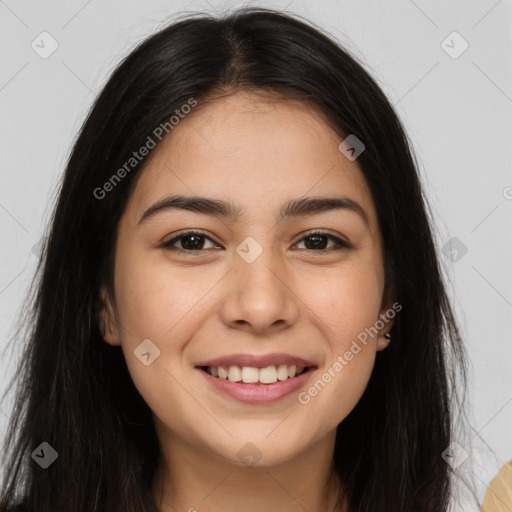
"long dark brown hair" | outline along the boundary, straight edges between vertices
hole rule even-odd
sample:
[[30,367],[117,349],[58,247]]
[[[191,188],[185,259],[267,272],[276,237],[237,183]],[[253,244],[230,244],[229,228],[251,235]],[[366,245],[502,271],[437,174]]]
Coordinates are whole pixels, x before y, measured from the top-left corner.
[[[417,165],[399,118],[376,82],[345,48],[312,24],[296,16],[261,8],[244,8],[218,17],[197,13],[175,20],[137,46],[117,67],[93,105],[77,137],[69,157],[22,320],[26,332],[18,336],[24,351],[11,386],[16,382],[16,399],[5,443],[3,462],[5,475],[1,492],[0,512],[11,510],[20,501],[28,512],[135,512],[154,510],[150,487],[160,455],[150,410],[133,385],[121,350],[102,341],[97,315],[100,284],[108,282],[111,291],[117,227],[136,179],[147,161],[138,162],[102,199],[93,192],[106,183],[174,112],[194,97],[199,108],[213,98],[243,90],[261,91],[305,101],[315,106],[342,138],[354,133],[366,146],[357,160],[374,199],[385,250],[386,284],[402,307],[392,330],[392,344],[379,353],[367,389],[351,413],[338,425],[333,464],[348,494],[350,512],[440,512],[448,510],[452,488],[451,467],[441,455],[453,439],[454,417],[464,404],[467,358],[446,290],[432,228],[432,217],[422,189]],[[31,453],[45,441],[58,452],[58,460],[45,470],[35,463]]]

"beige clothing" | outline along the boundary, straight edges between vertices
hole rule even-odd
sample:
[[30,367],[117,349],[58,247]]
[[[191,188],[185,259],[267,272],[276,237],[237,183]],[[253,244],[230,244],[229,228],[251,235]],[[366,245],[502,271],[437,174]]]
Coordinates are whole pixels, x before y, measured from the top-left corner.
[[504,465],[490,483],[485,495],[484,501],[482,507],[482,512],[512,512],[512,461],[504,464]]

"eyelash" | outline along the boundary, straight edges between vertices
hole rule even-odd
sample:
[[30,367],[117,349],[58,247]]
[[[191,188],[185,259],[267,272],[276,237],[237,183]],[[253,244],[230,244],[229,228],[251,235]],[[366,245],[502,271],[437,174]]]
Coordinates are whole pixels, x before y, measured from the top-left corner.
[[[316,236],[321,236],[329,238],[336,242],[337,247],[326,249],[311,250],[305,249],[299,249],[314,253],[327,253],[344,249],[351,249],[354,247],[346,242],[328,233],[321,231],[313,231],[305,235],[296,243],[299,243],[308,238]],[[187,231],[162,244],[161,247],[170,250],[176,250],[181,252],[192,253],[192,254],[197,253],[204,252],[204,249],[196,250],[189,250],[171,246],[181,239],[196,235],[203,237],[215,243],[211,238],[200,232],[196,231]]]

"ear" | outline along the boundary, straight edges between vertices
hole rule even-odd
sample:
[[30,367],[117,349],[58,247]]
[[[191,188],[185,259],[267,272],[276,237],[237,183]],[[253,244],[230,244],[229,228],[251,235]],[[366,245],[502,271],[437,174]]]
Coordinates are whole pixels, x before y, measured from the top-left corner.
[[395,295],[393,287],[389,287],[385,294],[379,316],[379,318],[376,323],[379,328],[379,331],[377,337],[377,351],[381,351],[388,347],[391,340],[389,334],[394,324],[396,316],[402,308],[401,304],[393,299]]
[[120,345],[119,329],[114,308],[112,302],[112,300],[106,286],[102,285],[100,290],[100,294],[98,302],[98,314],[99,328],[106,343],[113,345]]

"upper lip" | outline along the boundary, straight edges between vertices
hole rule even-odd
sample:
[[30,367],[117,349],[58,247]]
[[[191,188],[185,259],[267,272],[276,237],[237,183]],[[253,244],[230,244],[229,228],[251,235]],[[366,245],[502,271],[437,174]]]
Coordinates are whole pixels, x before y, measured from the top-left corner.
[[240,354],[234,354],[225,356],[221,356],[214,359],[206,360],[200,362],[195,365],[198,367],[216,367],[220,366],[227,367],[231,366],[263,368],[274,365],[277,366],[282,364],[306,367],[315,366],[313,362],[284,353],[272,353],[270,354],[262,355]]

